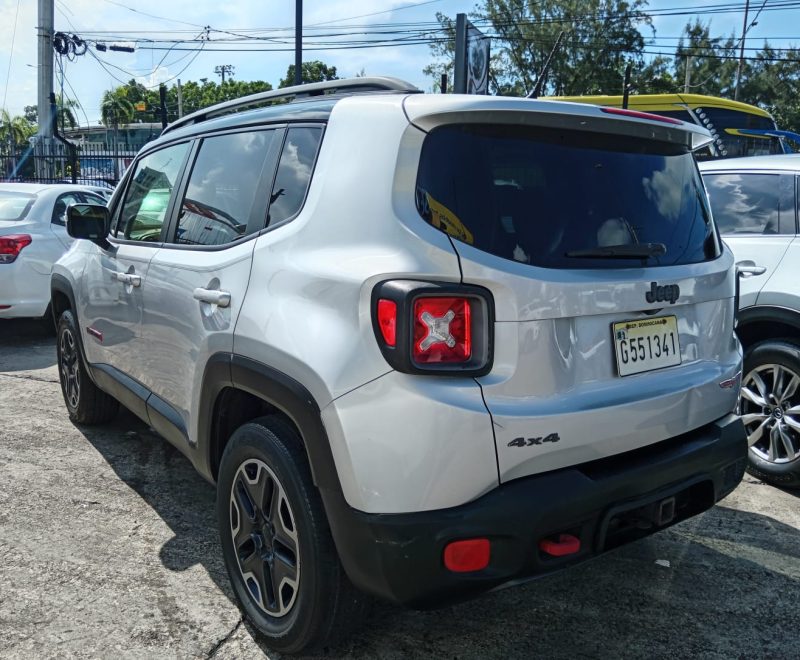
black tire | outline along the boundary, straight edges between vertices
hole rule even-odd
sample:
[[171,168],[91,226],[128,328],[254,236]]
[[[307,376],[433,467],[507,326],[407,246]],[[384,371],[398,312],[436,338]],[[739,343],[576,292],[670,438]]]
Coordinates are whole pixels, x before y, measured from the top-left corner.
[[[788,341],[768,340],[749,347],[745,352],[740,410],[748,435],[750,447],[748,454],[748,472],[759,479],[781,488],[800,488],[800,347]],[[773,441],[772,429],[777,425],[778,429]],[[792,388],[792,378],[796,376],[797,380]],[[753,437],[758,437],[756,443],[752,444]],[[760,387],[755,377],[760,378]]]
[[[222,455],[217,488],[217,513],[223,556],[239,607],[263,637],[268,646],[281,653],[309,652],[341,641],[364,619],[370,599],[352,586],[339,560],[318,491],[313,482],[306,454],[300,439],[292,427],[277,417],[264,417],[243,425],[234,432]],[[278,516],[265,515],[265,510],[278,511]],[[280,577],[283,587],[271,587]],[[292,587],[292,576],[297,578]]]
[[79,333],[75,319],[71,310],[66,310],[61,315],[58,322],[56,343],[59,374],[63,397],[71,420],[75,423],[86,425],[102,424],[110,421],[118,414],[119,404],[115,399],[98,388],[89,377],[80,354]]

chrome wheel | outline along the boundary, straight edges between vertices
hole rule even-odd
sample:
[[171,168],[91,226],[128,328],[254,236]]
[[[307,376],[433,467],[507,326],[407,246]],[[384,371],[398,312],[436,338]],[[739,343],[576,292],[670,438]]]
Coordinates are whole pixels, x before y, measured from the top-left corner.
[[230,497],[230,529],[240,572],[247,588],[259,608],[272,617],[283,617],[290,611],[297,598],[300,575],[300,559],[295,518],[283,487],[273,471],[262,460],[250,459],[240,465],[233,480]]
[[59,368],[61,384],[68,406],[73,409],[77,408],[80,398],[80,368],[78,351],[74,335],[69,328],[64,328],[61,333],[59,341]]
[[751,371],[744,377],[741,393],[741,415],[747,432],[750,451],[763,460],[777,464],[788,463],[800,457],[800,397],[797,392],[800,385],[800,376],[784,366],[776,364],[762,364]]

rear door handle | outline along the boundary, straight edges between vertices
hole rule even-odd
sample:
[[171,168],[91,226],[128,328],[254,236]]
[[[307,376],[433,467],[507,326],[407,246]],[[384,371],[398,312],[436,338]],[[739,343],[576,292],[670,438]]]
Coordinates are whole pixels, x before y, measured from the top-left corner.
[[212,290],[201,288],[195,288],[192,296],[199,301],[215,305],[222,308],[225,308],[229,306],[231,301],[231,295],[229,292],[218,290]]
[[135,287],[140,287],[141,283],[141,276],[135,274],[122,272],[118,272],[114,275],[117,281]]
[[767,271],[766,267],[756,265],[753,261],[746,260],[746,261],[737,262],[736,267],[738,276],[745,278],[762,275]]

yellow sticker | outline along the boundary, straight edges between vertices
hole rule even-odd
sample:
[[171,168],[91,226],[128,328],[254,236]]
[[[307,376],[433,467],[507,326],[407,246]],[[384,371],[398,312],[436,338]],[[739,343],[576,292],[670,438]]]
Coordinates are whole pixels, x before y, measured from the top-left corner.
[[426,192],[425,194],[431,215],[431,222],[434,227],[441,229],[455,238],[472,245],[474,240],[472,234],[464,225],[455,214],[442,204],[433,199],[430,194]]

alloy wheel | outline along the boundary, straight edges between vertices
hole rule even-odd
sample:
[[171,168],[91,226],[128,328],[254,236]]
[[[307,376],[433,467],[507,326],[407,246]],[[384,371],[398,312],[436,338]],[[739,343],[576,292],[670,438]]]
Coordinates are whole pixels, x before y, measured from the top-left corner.
[[273,471],[262,460],[248,459],[238,468],[231,487],[230,504],[230,530],[241,576],[251,596],[260,609],[270,616],[278,618],[285,616],[291,609],[297,598],[300,576],[300,557],[295,518],[283,487]]
[[776,364],[764,364],[757,367],[747,374],[743,381],[741,393],[741,413],[748,437],[749,450],[763,460],[777,464],[788,463],[800,457],[800,397],[797,392],[800,385],[800,376],[787,367]]
[[72,330],[68,328],[64,328],[61,333],[59,344],[59,361],[61,382],[65,397],[70,408],[73,409],[77,408],[80,398],[80,368],[78,352],[76,342]]

